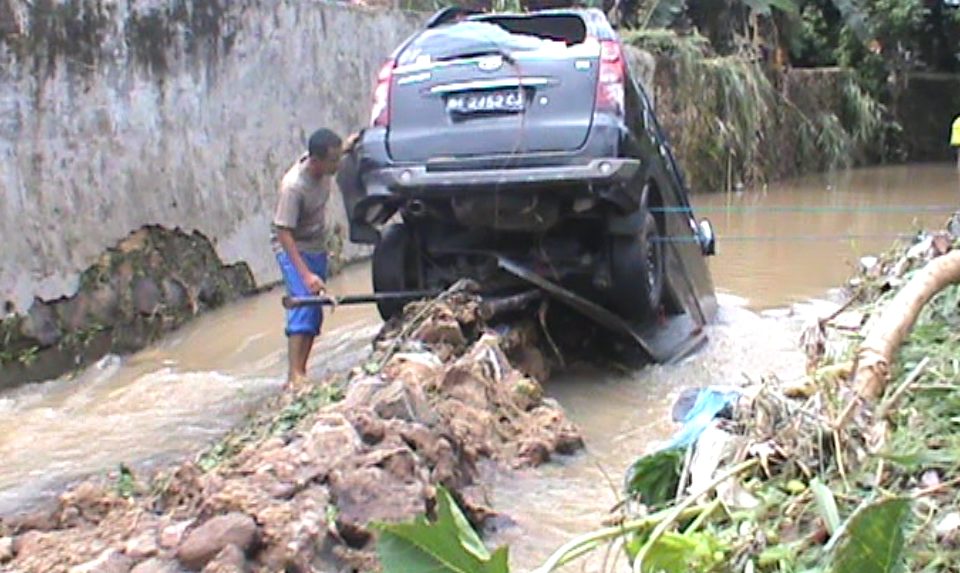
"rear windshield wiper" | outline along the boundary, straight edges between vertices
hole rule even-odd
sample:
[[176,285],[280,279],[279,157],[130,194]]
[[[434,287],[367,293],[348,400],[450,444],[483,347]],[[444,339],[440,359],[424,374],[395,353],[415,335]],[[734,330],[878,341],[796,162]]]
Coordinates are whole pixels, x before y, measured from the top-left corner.
[[506,62],[512,64],[516,63],[515,59],[508,51],[498,48],[485,48],[481,49],[459,51],[454,53],[441,55],[432,59],[435,61],[448,61],[458,59],[478,58],[486,56],[500,56]]

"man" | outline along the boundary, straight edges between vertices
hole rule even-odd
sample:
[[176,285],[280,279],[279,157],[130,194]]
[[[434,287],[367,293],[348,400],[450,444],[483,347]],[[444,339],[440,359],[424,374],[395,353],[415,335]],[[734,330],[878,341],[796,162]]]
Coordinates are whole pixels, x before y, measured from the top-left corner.
[[957,168],[960,172],[960,116],[957,116],[952,123],[951,132],[951,138],[950,145],[956,149],[957,157]]
[[[309,138],[306,153],[297,160],[284,175],[280,185],[278,203],[272,225],[271,241],[289,296],[319,295],[326,294],[327,267],[325,210],[331,191],[331,178],[337,171],[343,153],[341,137],[326,128],[315,131]],[[306,306],[287,310],[286,332],[288,339],[288,386],[297,385],[305,379],[307,363],[314,339],[320,332],[323,316],[320,306]]]

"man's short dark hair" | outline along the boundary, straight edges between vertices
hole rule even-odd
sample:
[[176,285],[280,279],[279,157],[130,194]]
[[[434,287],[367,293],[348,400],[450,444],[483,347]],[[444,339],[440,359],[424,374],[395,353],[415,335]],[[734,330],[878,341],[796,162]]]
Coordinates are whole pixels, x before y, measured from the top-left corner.
[[308,141],[308,154],[312,157],[323,159],[327,157],[331,148],[339,148],[342,144],[342,140],[336,133],[329,129],[325,128],[321,128],[312,133]]

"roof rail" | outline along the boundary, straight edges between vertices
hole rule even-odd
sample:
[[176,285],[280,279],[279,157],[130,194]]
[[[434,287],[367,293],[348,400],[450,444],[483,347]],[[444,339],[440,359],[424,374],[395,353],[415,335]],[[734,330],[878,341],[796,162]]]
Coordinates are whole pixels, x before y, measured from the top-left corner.
[[468,16],[480,13],[480,12],[456,6],[452,6],[441,9],[432,15],[425,25],[426,29],[430,29],[462,19]]

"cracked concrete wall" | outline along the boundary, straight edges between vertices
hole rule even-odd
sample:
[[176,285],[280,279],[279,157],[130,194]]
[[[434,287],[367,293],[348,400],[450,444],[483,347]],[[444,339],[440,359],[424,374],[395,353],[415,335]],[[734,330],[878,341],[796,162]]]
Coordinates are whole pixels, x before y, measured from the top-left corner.
[[[373,80],[382,60],[421,23],[421,15],[363,9],[312,0],[31,0],[0,0],[0,234],[3,238],[0,262],[0,299],[7,312],[27,310],[35,298],[52,299],[76,292],[79,273],[130,232],[150,223],[200,232],[212,240],[225,263],[246,261],[259,285],[278,277],[267,239],[278,179],[301,150],[308,132],[326,125],[345,135],[366,123]],[[333,222],[343,221],[343,205],[333,200],[330,215]]]

